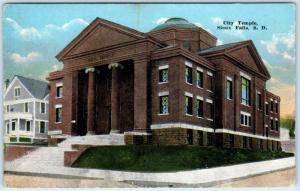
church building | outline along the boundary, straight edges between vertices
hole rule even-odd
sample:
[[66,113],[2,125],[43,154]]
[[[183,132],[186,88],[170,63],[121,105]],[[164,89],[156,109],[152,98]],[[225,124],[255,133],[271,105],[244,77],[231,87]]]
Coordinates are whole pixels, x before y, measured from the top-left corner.
[[92,23],[88,26],[55,57],[63,63],[63,70],[51,72],[48,78],[50,84],[49,107],[49,138],[59,135],[60,137],[108,134],[124,134],[126,144],[187,144],[205,146],[214,145],[227,148],[231,147],[242,148],[272,150],[280,149],[279,129],[280,123],[280,98],[266,89],[266,81],[270,79],[270,75],[259,54],[254,43],[250,40],[216,46],[217,38],[207,31],[181,18],[171,18],[147,33],[143,33],[127,27],[97,17]]

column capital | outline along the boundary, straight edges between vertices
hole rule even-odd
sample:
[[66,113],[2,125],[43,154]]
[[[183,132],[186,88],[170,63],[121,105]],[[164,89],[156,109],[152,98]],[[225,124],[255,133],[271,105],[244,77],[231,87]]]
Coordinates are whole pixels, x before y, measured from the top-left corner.
[[86,68],[85,69],[85,73],[94,72],[95,72],[95,68],[93,67],[88,67]]
[[123,69],[125,67],[123,65],[117,62],[113,63],[111,63],[108,65],[108,69],[117,68]]

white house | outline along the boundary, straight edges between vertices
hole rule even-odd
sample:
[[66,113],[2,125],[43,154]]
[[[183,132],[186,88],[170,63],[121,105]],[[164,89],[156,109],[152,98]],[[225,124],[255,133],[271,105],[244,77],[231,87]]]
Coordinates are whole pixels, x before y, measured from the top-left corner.
[[24,143],[43,142],[47,142],[48,122],[48,107],[49,87],[47,82],[24,77],[16,75],[8,86],[5,92],[4,97],[4,113],[5,141],[7,143]]

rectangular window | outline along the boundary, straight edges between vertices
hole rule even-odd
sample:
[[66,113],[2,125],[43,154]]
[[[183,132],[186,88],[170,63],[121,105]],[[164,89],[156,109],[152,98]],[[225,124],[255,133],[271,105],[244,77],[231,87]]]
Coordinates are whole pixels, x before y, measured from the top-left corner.
[[211,72],[207,72],[208,76],[207,74],[207,82],[208,86],[207,89],[211,91],[213,91],[214,83],[214,78],[212,73]]
[[252,138],[250,137],[248,138],[249,148],[253,149],[251,148],[253,148]]
[[267,101],[265,104],[266,109],[265,107],[266,110],[265,111],[266,115],[269,115],[269,105]]
[[243,137],[243,148],[247,148],[247,137]]
[[160,101],[160,109],[159,113],[162,114],[168,114],[169,112],[169,102],[168,95],[163,95],[165,96],[161,96],[159,97]]
[[278,113],[278,104],[279,106],[278,102],[275,102],[275,112]]
[[208,132],[207,135],[207,146],[209,146],[213,145],[213,134]]
[[8,121],[6,124],[6,134],[8,135],[10,131],[10,125]]
[[230,148],[233,148],[234,146],[234,135],[230,134],[229,136],[229,140]]
[[27,112],[25,113],[29,112],[29,109],[28,102],[24,103],[24,112]]
[[46,104],[43,102],[41,102],[40,105],[40,112],[41,114],[45,114],[46,112]]
[[258,92],[257,95],[257,108],[260,110],[262,110],[262,97],[260,92]]
[[207,118],[211,120],[213,120],[214,116],[214,109],[213,102],[212,101],[207,99],[206,102],[207,100]]
[[199,117],[203,117],[203,98],[201,99],[197,98],[197,116]]
[[272,130],[274,130],[274,123],[272,118],[270,121],[271,124],[270,125]]
[[186,65],[185,68],[185,79],[186,83],[191,84],[193,84],[192,71],[192,67]]
[[30,131],[31,127],[31,122],[30,121],[26,121],[26,131]]
[[46,129],[45,124],[45,122],[44,121],[40,121],[39,126],[40,124],[39,129],[40,134],[41,133],[45,133],[46,132],[45,127]]
[[190,42],[189,40],[184,40],[183,43],[183,48],[190,50],[191,47]]
[[232,81],[228,79],[227,78],[226,85],[226,95],[227,99],[232,99],[233,98],[232,95],[233,95],[232,90],[233,90],[232,85]]
[[197,131],[198,133],[198,144],[199,146],[203,146],[203,132],[201,131]]
[[61,105],[57,105],[55,109],[56,117],[55,123],[56,122],[57,123],[62,122],[62,109]]
[[250,105],[250,80],[246,79],[245,77],[241,77],[241,103],[246,105]]
[[270,111],[273,112],[274,107],[273,100],[271,100],[270,105]]
[[259,141],[260,149],[263,149],[263,142],[260,138]]
[[63,88],[63,87],[62,83],[57,83],[56,86],[56,98],[62,98]]
[[277,132],[279,129],[279,122],[276,118],[275,122],[275,126]]
[[193,130],[191,129],[187,129],[187,133],[186,131],[187,135],[187,143],[190,145],[194,144],[193,143]]
[[12,131],[15,131],[16,129],[16,121],[12,121],[12,123],[11,127]]
[[21,88],[20,87],[16,87],[15,89],[14,87],[14,97],[19,97],[20,96],[20,92]]
[[189,115],[193,115],[193,106],[192,101],[193,103],[193,98],[191,96],[187,96],[186,94],[185,99],[185,113]]
[[168,65],[164,65],[166,66],[160,66],[159,69],[159,83],[164,83],[168,82]]
[[240,117],[240,121],[241,125],[246,126],[250,126],[248,127],[252,126],[252,120],[251,115],[250,113],[242,112],[241,111]]
[[6,107],[6,112],[9,113],[10,111],[10,106],[8,104]]
[[198,69],[196,74],[197,82],[197,87],[203,88],[203,72],[199,70]]

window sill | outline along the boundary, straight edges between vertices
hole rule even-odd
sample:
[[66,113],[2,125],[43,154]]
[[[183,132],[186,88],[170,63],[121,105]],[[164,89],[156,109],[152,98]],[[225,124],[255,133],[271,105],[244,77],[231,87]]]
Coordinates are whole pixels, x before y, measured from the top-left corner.
[[198,119],[204,119],[204,117],[197,116]]
[[192,87],[193,84],[186,81],[184,82],[188,85],[191,85]]
[[209,121],[213,121],[213,119],[209,118],[205,118]]
[[55,122],[55,124],[61,124],[63,122]]
[[168,115],[170,114],[168,113],[158,113],[157,115],[161,116]]
[[167,84],[168,82],[169,81],[165,82],[158,82],[159,86],[161,84]]
[[207,92],[213,93],[213,91],[208,89],[207,88]]
[[63,98],[61,97],[54,97],[57,99]]
[[186,116],[192,117],[193,115],[185,113]]
[[230,98],[226,98],[227,100],[232,101],[234,99]]
[[243,104],[245,103],[239,103],[244,106],[251,107],[251,105]]
[[197,88],[202,89],[204,88],[202,87],[197,85]]
[[246,128],[250,127],[251,128],[253,126],[243,125],[245,124],[240,124],[240,126],[244,127],[248,127]]

